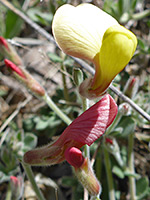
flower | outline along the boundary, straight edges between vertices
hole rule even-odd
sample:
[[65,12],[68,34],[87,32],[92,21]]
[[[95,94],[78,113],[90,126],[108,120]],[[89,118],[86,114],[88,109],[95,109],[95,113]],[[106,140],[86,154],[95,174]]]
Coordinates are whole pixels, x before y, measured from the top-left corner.
[[93,171],[90,163],[88,159],[89,158],[84,158],[81,151],[77,148],[75,147],[71,147],[67,149],[66,149],[65,153],[65,157],[68,163],[72,165],[73,166],[75,170],[74,171],[79,180],[83,186],[83,187],[87,189],[90,194],[90,195],[94,196],[99,195],[101,191],[101,187],[99,182],[96,177]]
[[5,57],[6,57],[17,65],[22,65],[22,63],[23,63],[21,59],[13,47],[8,43],[6,39],[4,39],[1,35],[0,38],[0,54],[1,54]]
[[23,193],[24,181],[22,176],[18,175],[17,177],[15,176],[10,176],[10,184],[12,192],[12,199],[19,200],[21,197]]
[[15,65],[14,63],[7,59],[4,60],[6,66],[13,71],[16,77],[23,82],[26,87],[32,91],[35,95],[43,97],[45,95],[45,91],[43,87],[26,71],[23,67],[19,65]]
[[100,194],[101,190],[101,186],[94,173],[88,158],[84,158],[80,149],[83,145],[87,144],[89,146],[103,134],[108,126],[112,123],[117,113],[117,106],[115,102],[111,96],[107,94],[98,102],[87,110],[72,122],[64,131],[56,141],[43,147],[39,148],[26,152],[23,159],[24,163],[31,165],[39,166],[44,165],[52,165],[60,163],[65,160],[74,167],[76,176],[83,186],[85,188],[86,188],[91,196],[95,196]]
[[95,76],[90,78],[86,80],[80,85],[79,89],[80,95],[90,98],[94,98],[102,95],[108,87],[114,78],[128,63],[132,57],[135,51],[137,44],[137,40],[135,35],[131,32],[122,26],[112,17],[103,11],[92,4],[85,3],[75,7],[71,5],[67,4],[60,7],[55,13],[52,25],[52,29],[54,37],[58,45],[66,54],[91,61],[95,66]]
[[[115,102],[109,94],[106,94],[101,100],[91,107],[72,122],[64,131],[56,141],[51,144],[49,144],[46,146],[29,151],[25,153],[24,158],[24,162],[29,164],[32,165],[50,165],[57,164],[65,160],[65,152],[68,148],[73,147],[80,149],[82,146],[86,144],[90,146],[93,142],[102,136],[106,129],[113,121],[117,113],[117,106]],[[81,165],[82,163],[82,156],[81,158]]]

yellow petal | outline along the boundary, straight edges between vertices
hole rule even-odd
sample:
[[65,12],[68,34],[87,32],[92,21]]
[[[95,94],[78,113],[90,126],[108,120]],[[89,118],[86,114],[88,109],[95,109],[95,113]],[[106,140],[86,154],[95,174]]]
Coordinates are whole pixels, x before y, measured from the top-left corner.
[[66,4],[60,7],[56,12],[53,21],[52,28],[55,39],[60,48],[67,54],[84,59],[86,59],[93,62],[93,60],[95,56],[100,50],[103,35],[108,28],[113,25],[118,24],[118,22],[113,18],[109,15],[101,10],[97,7],[91,4],[86,4],[86,3],[80,5],[76,7]]
[[111,26],[113,27],[108,28],[103,37],[101,49],[100,48],[100,53],[96,55],[95,59],[96,69],[96,73],[93,82],[91,86],[93,91],[94,89],[96,93],[99,93],[104,92],[114,78],[118,73],[124,69],[124,68],[128,63],[132,57],[135,51],[137,44],[137,40],[135,35],[131,32],[122,26],[118,25]]

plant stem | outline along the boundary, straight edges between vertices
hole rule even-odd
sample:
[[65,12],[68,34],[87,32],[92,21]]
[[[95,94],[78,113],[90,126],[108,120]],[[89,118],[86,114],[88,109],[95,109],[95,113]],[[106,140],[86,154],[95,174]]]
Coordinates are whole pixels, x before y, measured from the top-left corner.
[[[83,97],[81,97],[82,99],[82,106],[83,112],[87,110],[89,106],[88,103],[88,99],[87,99]],[[88,145],[84,145],[84,154],[87,159],[88,157],[89,162],[90,160],[90,147]],[[89,197],[88,192],[84,187],[84,200],[88,200],[88,195]]]
[[108,184],[109,195],[109,199],[111,200],[115,200],[115,192],[114,187],[113,178],[111,170],[111,165],[110,161],[109,154],[106,148],[104,146],[103,150],[104,148],[104,158],[106,171]]
[[[130,173],[133,174],[135,173],[134,166],[134,150],[133,152],[134,144],[134,133],[133,133],[129,135],[128,138],[128,165]],[[129,181],[130,195],[130,199],[132,200],[136,200],[136,186],[135,177],[131,176],[129,176]]]
[[62,112],[52,100],[47,94],[47,92],[43,98],[44,100],[48,105],[61,119],[68,125],[72,122],[70,118]]
[[34,191],[35,192],[38,199],[39,200],[46,200],[40,190],[39,187],[38,187],[36,182],[35,181],[33,173],[31,167],[29,165],[25,164],[22,162],[22,164],[26,173],[27,176],[31,184]]
[[[89,106],[88,103],[89,105],[89,100],[83,97],[82,98],[82,108],[84,113],[88,108]],[[87,145],[85,145],[84,148],[84,152],[85,158],[86,156],[89,160],[90,162],[90,147]]]
[[64,96],[65,100],[69,102],[69,97],[68,90],[66,82],[66,75],[62,72],[65,71],[66,71],[65,67],[62,62],[61,66],[62,74],[62,78],[64,90],[63,90],[64,92]]
[[7,193],[5,199],[6,200],[11,200],[12,198],[12,193],[10,185],[10,182],[8,185]]

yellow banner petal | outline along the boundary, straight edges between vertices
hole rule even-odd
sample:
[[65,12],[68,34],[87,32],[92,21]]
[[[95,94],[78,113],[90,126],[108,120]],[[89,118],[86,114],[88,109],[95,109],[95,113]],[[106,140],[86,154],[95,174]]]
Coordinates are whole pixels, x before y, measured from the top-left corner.
[[96,54],[100,51],[101,43],[103,35],[108,28],[109,27],[115,24],[118,24],[116,20],[106,13],[101,10],[95,6],[91,4],[86,4],[86,3],[80,5],[76,7],[66,4],[62,6],[57,10],[53,20],[52,28],[54,36],[56,41],[59,46],[66,54],[84,59],[86,59],[93,62],[93,60]]

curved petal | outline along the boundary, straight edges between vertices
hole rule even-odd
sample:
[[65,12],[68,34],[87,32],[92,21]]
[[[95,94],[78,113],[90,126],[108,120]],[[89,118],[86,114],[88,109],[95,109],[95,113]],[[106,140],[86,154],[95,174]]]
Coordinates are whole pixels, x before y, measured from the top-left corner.
[[128,63],[132,57],[135,51],[137,44],[137,40],[135,35],[131,32],[122,26],[118,25],[116,25],[109,28],[108,28],[103,37],[102,44],[100,51],[100,53],[95,57],[96,69],[95,77],[91,86],[91,93],[93,89],[96,94],[98,94],[103,93],[117,74],[124,69],[124,68]]
[[59,163],[66,159],[64,154],[66,149],[72,147],[80,148],[85,144],[89,145],[89,146],[103,134],[108,126],[112,123],[117,113],[117,106],[115,102],[110,95],[106,95],[98,102],[82,114],[69,125],[55,142],[44,147],[32,150],[28,152],[24,155],[24,162],[29,164],[32,165],[50,165]]
[[86,59],[93,62],[93,59],[95,56],[100,50],[102,38],[104,33],[107,29],[109,27],[115,24],[118,24],[116,20],[112,17],[95,6],[91,4],[86,4],[86,3],[80,5],[76,7],[66,4],[62,6],[57,10],[53,20],[52,28],[54,36],[56,41],[59,46],[66,54],[84,59]]
[[[65,143],[66,143],[70,141],[75,141],[80,145],[84,145],[86,144],[90,146],[93,143],[104,133],[107,127],[111,124],[115,117],[117,113],[117,106],[115,102],[112,97],[108,94],[107,94],[98,102],[72,122],[65,130],[57,142],[62,142],[64,139]],[[81,146],[77,147],[80,148],[80,147]]]

